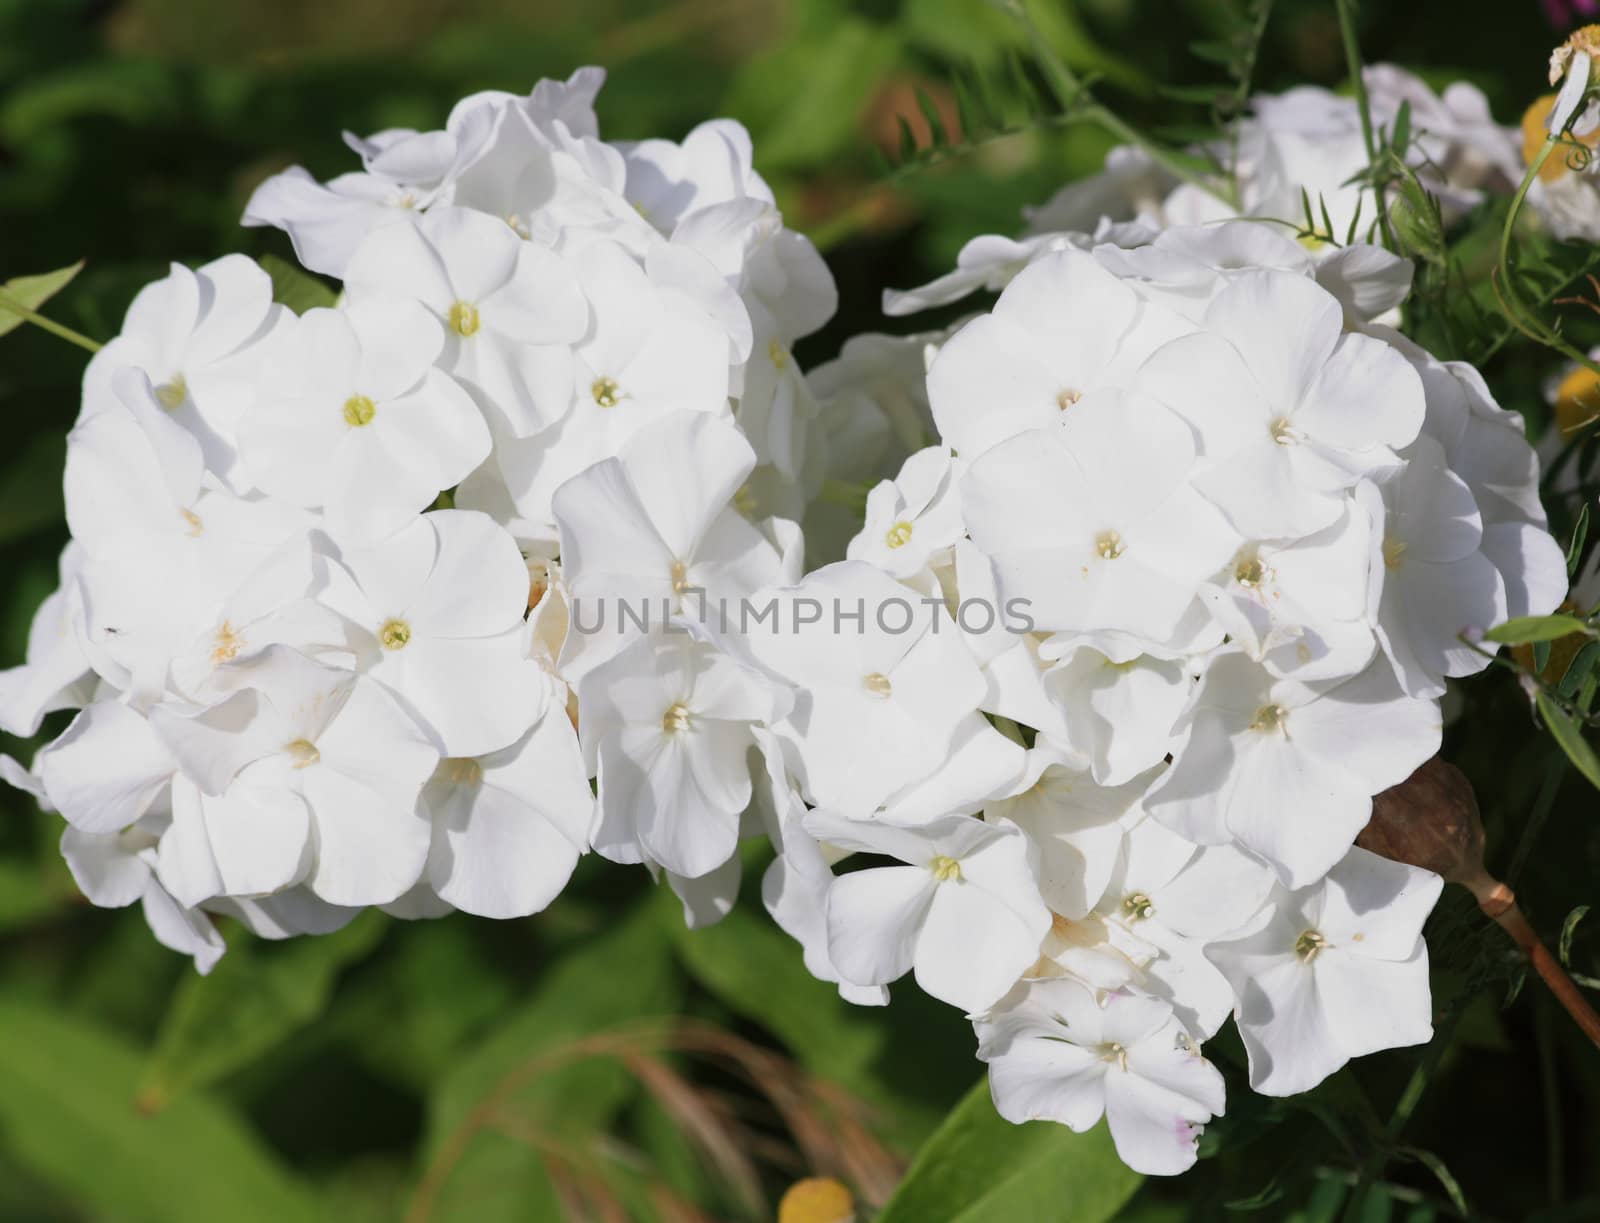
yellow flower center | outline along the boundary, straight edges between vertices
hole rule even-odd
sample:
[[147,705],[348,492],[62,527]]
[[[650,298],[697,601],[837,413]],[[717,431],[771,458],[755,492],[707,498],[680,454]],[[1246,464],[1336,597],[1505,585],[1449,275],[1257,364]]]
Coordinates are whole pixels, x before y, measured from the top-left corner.
[[1294,951],[1297,957],[1303,962],[1310,963],[1328,944],[1326,938],[1319,932],[1309,928],[1301,934],[1297,939],[1294,946]]
[[928,867],[938,881],[942,882],[955,881],[961,881],[963,877],[959,861],[951,857],[945,856],[940,856],[933,859]]
[[1096,553],[1103,559],[1109,561],[1117,559],[1124,554],[1126,549],[1120,533],[1115,530],[1107,530],[1100,533],[1097,537],[1095,543]]
[[1125,915],[1132,920],[1143,920],[1149,918],[1154,910],[1153,900],[1144,892],[1134,892],[1125,897],[1121,906]]
[[203,534],[204,528],[203,521],[199,515],[188,509],[182,509],[179,514],[189,528],[187,534],[191,537],[198,537]]
[[357,394],[346,400],[343,406],[343,417],[347,425],[353,428],[365,426],[374,419],[376,408],[372,399],[368,396]]
[[781,370],[787,365],[789,358],[788,350],[774,337],[769,342],[767,351],[770,361],[776,369]]
[[1115,1042],[1108,1042],[1100,1046],[1100,1057],[1102,1061],[1115,1064],[1122,1070],[1127,1071],[1127,1051],[1122,1044]]
[[1287,417],[1278,417],[1270,424],[1270,433],[1274,442],[1280,445],[1288,445],[1295,444],[1299,439],[1299,435]]
[[594,380],[590,389],[593,400],[600,408],[611,408],[616,406],[620,398],[620,388],[615,380],[607,376],[603,376]]
[[1561,382],[1556,391],[1555,413],[1562,436],[1569,435],[1595,420],[1600,414],[1600,376],[1585,367],[1580,366],[1568,374]]
[[213,636],[213,647],[210,658],[213,665],[220,665],[234,660],[239,654],[243,644],[242,636],[225,620]]
[[748,517],[754,514],[759,506],[759,500],[748,483],[739,488],[734,495],[733,500],[734,507],[739,513]]
[[1386,568],[1392,570],[1398,569],[1402,565],[1407,546],[1405,542],[1397,537],[1385,535],[1382,546],[1382,556]]
[[1064,411],[1073,406],[1081,400],[1082,392],[1072,389],[1065,389],[1058,393],[1056,400],[1058,409]]
[[284,749],[295,769],[302,769],[320,762],[320,750],[307,739],[298,739],[288,744]]
[[441,763],[440,772],[443,778],[454,784],[463,785],[475,785],[481,783],[483,776],[482,766],[476,759],[464,758],[449,758]]
[[913,534],[913,528],[910,522],[902,520],[895,523],[886,534],[886,544],[891,549],[897,549],[904,546],[910,542]]
[[1287,711],[1281,705],[1267,704],[1259,708],[1249,726],[1251,730],[1263,733],[1273,732],[1282,728],[1287,718]]
[[687,730],[690,726],[691,713],[687,706],[681,702],[677,702],[668,707],[662,718],[662,727],[664,732],[671,734]]
[[691,585],[688,579],[686,568],[682,561],[674,560],[670,567],[670,576],[673,592],[681,595],[691,589]]
[[482,323],[477,305],[459,300],[451,305],[448,314],[448,324],[453,331],[464,338],[474,336],[479,330]]
[[863,679],[863,686],[868,692],[877,697],[886,698],[891,695],[892,685],[889,677],[879,672],[874,672],[866,675]]
[[155,394],[158,401],[165,409],[172,411],[180,407],[189,395],[185,376],[181,372],[175,374],[167,381],[162,383],[155,388]]
[[394,618],[384,623],[377,634],[382,647],[392,651],[404,648],[411,640],[411,628],[404,619]]

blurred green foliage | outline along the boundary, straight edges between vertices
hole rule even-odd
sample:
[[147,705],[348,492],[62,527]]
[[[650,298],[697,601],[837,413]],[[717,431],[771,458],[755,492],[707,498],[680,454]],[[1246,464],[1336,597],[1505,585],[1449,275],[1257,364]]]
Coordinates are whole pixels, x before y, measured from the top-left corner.
[[[918,1146],[942,1125],[886,1219],[1335,1219],[1409,1081],[1425,1086],[1363,1219],[1454,1218],[1457,1182],[1474,1218],[1600,1219],[1600,1062],[1464,897],[1448,895],[1432,927],[1440,1037],[1430,1049],[1377,1055],[1297,1101],[1268,1101],[1243,1090],[1243,1049],[1226,1035],[1207,1048],[1230,1077],[1229,1112],[1206,1133],[1202,1163],[1183,1181],[1137,1186],[1100,1134],[1001,1126],[987,1106],[968,1024],[910,988],[897,988],[888,1013],[852,1008],[814,979],[750,894],[722,926],[688,933],[674,901],[641,873],[586,863],[553,909],[533,921],[401,923],[373,913],[340,935],[270,946],[229,928],[230,953],[206,980],[152,941],[137,913],[98,911],[81,902],[55,851],[58,822],[9,790],[0,802],[0,1220],[139,1220],[765,1218],[788,1181],[816,1172],[845,1177],[869,1201],[883,1202]],[[326,177],[354,164],[338,132],[439,124],[457,96],[489,87],[517,90],[594,61],[612,71],[598,108],[608,137],[677,136],[712,114],[741,118],[792,225],[818,235],[841,283],[840,317],[799,352],[807,364],[832,356],[844,336],[880,326],[878,291],[931,278],[974,233],[1017,229],[1020,207],[1097,168],[1109,141],[1089,128],[1035,128],[886,182],[878,153],[899,146],[898,115],[925,141],[919,87],[951,127],[957,75],[999,72],[1021,47],[1016,28],[984,0],[278,0],[0,0],[0,280],[88,261],[46,312],[91,337],[109,338],[135,290],[175,260],[195,264],[232,250],[286,258],[283,236],[236,225],[252,185],[291,162]],[[1516,885],[1536,925],[1553,940],[1571,909],[1600,900],[1600,833],[1592,795],[1529,724],[1526,701],[1505,676],[1478,682],[1447,751],[1474,771],[1490,832],[1491,865]],[[58,475],[84,354],[27,326],[0,348],[0,664],[17,662],[64,540]],[[1188,47],[1226,27],[1227,0],[1034,0],[1033,12],[1060,56],[1148,130],[1183,131],[1206,116],[1163,91],[1217,78]],[[1514,121],[1539,89],[1552,35],[1535,0],[1368,2],[1362,15],[1366,55],[1483,86],[1502,121]],[[1260,88],[1340,81],[1344,72],[1331,0],[1279,0],[1257,67]],[[1488,371],[1500,397],[1542,429],[1548,356],[1506,347]],[[1600,975],[1600,937],[1591,921],[1568,930],[1573,968]]]

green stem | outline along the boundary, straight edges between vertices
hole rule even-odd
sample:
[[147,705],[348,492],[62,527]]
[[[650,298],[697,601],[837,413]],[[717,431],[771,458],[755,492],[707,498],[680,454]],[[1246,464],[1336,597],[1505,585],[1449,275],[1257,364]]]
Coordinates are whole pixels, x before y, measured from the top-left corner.
[[99,352],[102,345],[80,333],[37,313],[0,288],[0,311],[13,314],[38,327],[91,353]]
[[1557,147],[1564,143],[1559,134],[1551,132],[1529,166],[1513,198],[1502,228],[1497,269],[1497,281],[1502,300],[1502,308],[1513,327],[1600,376],[1600,366],[1585,353],[1572,345],[1534,315],[1522,300],[1511,270],[1514,227],[1527,196],[1545,163]]
[[[1335,0],[1347,66],[1357,104],[1369,168],[1376,166],[1379,153],[1376,131],[1371,116],[1370,100],[1366,89],[1355,19],[1355,0]],[[1374,175],[1372,186],[1383,245],[1390,250],[1397,249],[1390,227],[1383,183]]]
[[1060,56],[1031,17],[1023,0],[994,0],[1022,26],[1028,37],[1036,60],[1063,110],[1076,113],[1082,120],[1093,123],[1125,143],[1138,147],[1177,178],[1236,206],[1227,185],[1210,180],[1196,172],[1174,153],[1146,137],[1114,112],[1094,98],[1082,81]]

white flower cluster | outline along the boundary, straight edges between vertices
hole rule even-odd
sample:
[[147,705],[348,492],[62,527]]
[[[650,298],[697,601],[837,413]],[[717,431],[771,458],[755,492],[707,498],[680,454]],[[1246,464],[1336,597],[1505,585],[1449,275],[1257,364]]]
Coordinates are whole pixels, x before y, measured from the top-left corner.
[[[296,315],[273,303],[268,274],[237,256],[150,285],[88,372],[65,477],[72,540],[22,666],[0,675],[0,727],[29,736],[52,709],[81,710],[28,771],[5,761],[5,777],[62,811],[66,860],[94,903],[143,905],[157,936],[208,966],[222,950],[211,915],[229,914],[267,937],[331,930],[371,904],[402,916],[531,914],[559,893],[584,850],[663,873],[696,924],[725,914],[740,886],[739,838],[764,833],[778,851],[761,891],[814,974],[868,1005],[903,975],[972,1017],[1001,1113],[1088,1127],[1104,1114],[1124,1160],[1141,1171],[1173,1174],[1193,1163],[1198,1129],[1223,1108],[1222,1077],[1198,1052],[1232,1011],[1249,1050],[1251,1084],[1272,1095],[1306,1090],[1353,1056],[1429,1037],[1425,920],[1440,880],[1352,847],[1376,795],[1437,751],[1445,681],[1486,665],[1462,630],[1553,608],[1567,590],[1562,553],[1545,529],[1533,452],[1471,367],[1437,361],[1382,324],[1410,290],[1410,265],[1371,245],[1309,251],[1280,229],[1249,220],[1191,226],[1134,206],[1114,164],[1085,219],[1022,241],[978,239],[954,276],[890,301],[898,313],[1003,287],[997,306],[948,334],[858,338],[806,380],[790,347],[833,313],[833,282],[812,247],[784,226],[737,124],[709,122],[681,142],[603,143],[591,109],[601,74],[589,69],[526,96],[479,94],[457,105],[444,131],[349,138],[365,169],[322,185],[293,169],[257,191],[245,221],[285,228],[305,266],[342,281],[340,305]],[[1307,133],[1259,108],[1258,203],[1352,134],[1347,103],[1293,94],[1281,106],[1313,115]],[[1501,166],[1473,98],[1412,94],[1429,167],[1479,178]],[[800,520],[824,483],[876,478],[845,559],[803,575]]]
[[[1125,1162],[1146,1173],[1176,1173],[1193,1163],[1198,1129],[1222,1108],[1222,1078],[1197,1052],[1232,1011],[1248,1051],[1252,1087],[1273,1096],[1306,1091],[1353,1057],[1430,1038],[1425,920],[1442,886],[1437,876],[1354,848],[1375,794],[1402,781],[1439,748],[1445,680],[1479,672],[1490,658],[1463,631],[1555,608],[1567,590],[1565,566],[1538,501],[1538,463],[1515,414],[1499,409],[1474,368],[1436,360],[1373,319],[1401,304],[1410,267],[1379,249],[1353,245],[1322,261],[1276,227],[1235,221],[1033,248],[992,309],[942,337],[912,337],[901,351],[930,354],[925,392],[939,438],[872,491],[848,561],[813,573],[800,588],[821,600],[931,596],[939,609],[924,635],[770,661],[803,690],[784,735],[812,812],[794,803],[767,893],[776,916],[806,947],[808,965],[853,996],[912,971],[920,987],[972,1016],[998,1108],[1010,1119],[1049,1118],[1083,1130],[1104,1115]],[[858,869],[829,870],[848,853],[878,855]],[[856,392],[884,399],[871,377]]]
[[230,914],[266,937],[332,930],[372,904],[409,917],[459,909],[501,919],[538,911],[560,891],[586,848],[697,879],[728,865],[751,788],[744,750],[779,698],[709,639],[568,633],[573,599],[631,598],[634,612],[680,618],[691,586],[737,592],[799,576],[798,515],[821,481],[815,406],[789,348],[835,310],[831,275],[807,241],[785,227],[737,123],[707,122],[681,142],[603,143],[592,107],[604,74],[589,68],[520,97],[493,92],[461,101],[443,130],[346,138],[365,168],[321,185],[296,168],[259,187],[244,220],[285,228],[305,266],[343,281],[339,305],[295,314],[274,302],[269,274],[241,255],[173,272],[137,295],[119,335],[91,361],[66,466],[69,544],[58,589],[37,615],[25,665],[0,674],[0,727],[27,737],[53,709],[82,710],[26,771],[7,760],[5,775],[63,813],[63,853],[88,898],[107,907],[141,902],[157,936],[208,968],[223,949],[211,915]]

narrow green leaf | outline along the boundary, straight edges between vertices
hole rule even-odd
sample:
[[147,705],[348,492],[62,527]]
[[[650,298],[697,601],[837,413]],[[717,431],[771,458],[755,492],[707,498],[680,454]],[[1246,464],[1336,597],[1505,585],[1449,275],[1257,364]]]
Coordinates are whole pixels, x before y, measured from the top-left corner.
[[912,129],[908,121],[904,115],[897,114],[896,119],[899,135],[899,157],[902,162],[910,161],[916,157],[918,152],[918,145]]
[[[84,268],[84,260],[54,271],[14,278],[0,285],[0,292],[30,311],[38,311],[43,304],[62,290]],[[22,325],[25,317],[5,307],[0,301],[0,337]]]
[[266,255],[261,260],[261,266],[269,275],[272,281],[274,301],[299,314],[316,307],[332,308],[338,300],[338,292],[321,279],[295,264],[273,255]]
[[919,1152],[901,1184],[875,1223],[924,1223],[935,1218],[943,1223],[1011,1223],[1025,1219],[1069,1219],[1074,1223],[1101,1223],[1114,1217],[1144,1179],[1120,1161],[1104,1123],[1081,1135],[1055,1123],[1038,1121],[1015,1127],[995,1113],[986,1079],[980,1079],[951,1113],[946,1121]]
[[1571,945],[1577,926],[1590,910],[1590,906],[1582,905],[1573,909],[1564,921],[1559,940],[1559,957],[1562,964],[1570,968],[1570,959]]
[[1591,746],[1584,737],[1578,724],[1544,692],[1540,691],[1537,697],[1537,706],[1553,737],[1573,764],[1596,788],[1600,788],[1600,762]]
[[174,995],[141,1081],[139,1096],[142,1107],[151,1112],[165,1107],[177,1096],[240,1069],[325,1012],[339,971],[371,950],[382,937],[386,921],[380,913],[368,912],[341,930],[321,937],[298,939],[276,946],[238,938],[208,976],[188,975]]
[[142,1116],[134,1104],[140,1068],[139,1054],[121,1039],[69,1015],[34,1003],[3,999],[0,1008],[0,1144],[20,1162],[84,1206],[83,1217],[170,1223],[288,1223],[320,1217],[314,1199],[227,1108],[202,1094],[190,1095],[157,1116]]
[[1410,137],[1411,109],[1409,100],[1402,102],[1395,119],[1390,139],[1390,145],[1396,156],[1403,157],[1408,146]]
[[914,92],[918,106],[929,127],[931,147],[943,147],[950,143],[938,107],[926,90],[918,86]]
[[1566,562],[1569,578],[1575,575],[1581,559],[1589,528],[1589,505],[1586,499],[1580,507],[1566,556]]
[[1552,641],[1576,633],[1589,633],[1589,628],[1582,619],[1569,615],[1558,613],[1545,616],[1531,616],[1514,618],[1487,630],[1484,635],[1486,640],[1502,644],[1524,644],[1543,641]]
[[1583,684],[1600,662],[1600,642],[1591,641],[1578,651],[1568,666],[1557,687],[1558,695],[1567,700],[1575,699]]

